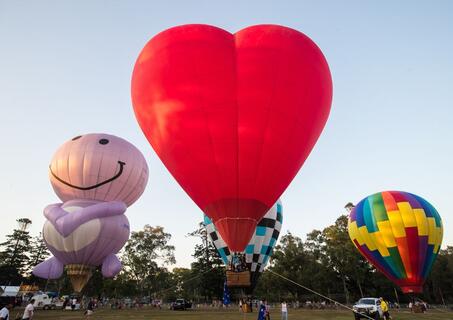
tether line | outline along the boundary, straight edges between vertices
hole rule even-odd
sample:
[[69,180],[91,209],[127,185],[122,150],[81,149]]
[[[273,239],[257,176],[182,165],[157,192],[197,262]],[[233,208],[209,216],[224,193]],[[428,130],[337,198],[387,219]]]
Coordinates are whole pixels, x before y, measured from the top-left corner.
[[360,315],[369,319],[374,320],[374,319],[367,315],[359,312],[343,304],[324,295],[313,290],[294,281],[275,272],[269,269],[267,269],[267,271],[281,278],[298,286],[310,292],[315,294],[343,307],[344,308],[349,310]]
[[[199,278],[205,274],[216,268],[214,267],[213,267],[209,269],[203,272],[202,272],[197,275],[186,280],[184,280],[182,281],[182,285],[191,281],[195,280]],[[158,294],[164,293],[164,292],[176,289],[180,284],[178,284],[169,288],[158,291],[153,293],[157,295]]]

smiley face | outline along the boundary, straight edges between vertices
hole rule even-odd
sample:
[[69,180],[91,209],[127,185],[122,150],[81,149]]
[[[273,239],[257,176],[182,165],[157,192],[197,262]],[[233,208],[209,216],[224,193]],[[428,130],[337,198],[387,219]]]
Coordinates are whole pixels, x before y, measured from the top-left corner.
[[144,157],[137,148],[125,140],[115,136],[106,134],[88,134],[75,137],[64,144],[56,151],[49,166],[49,177],[54,190],[61,200],[66,201],[73,199],[87,199],[103,201],[111,201],[116,200],[125,202],[128,206],[135,202],[143,192],[148,179],[148,168]]

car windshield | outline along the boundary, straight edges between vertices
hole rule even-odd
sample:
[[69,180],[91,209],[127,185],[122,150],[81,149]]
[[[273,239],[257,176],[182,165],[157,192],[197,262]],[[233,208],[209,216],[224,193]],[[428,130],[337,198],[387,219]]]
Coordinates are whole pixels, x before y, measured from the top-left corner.
[[178,299],[177,298],[176,303],[182,303],[185,301],[182,299]]
[[375,300],[373,299],[360,299],[358,302],[358,304],[373,305],[375,305]]

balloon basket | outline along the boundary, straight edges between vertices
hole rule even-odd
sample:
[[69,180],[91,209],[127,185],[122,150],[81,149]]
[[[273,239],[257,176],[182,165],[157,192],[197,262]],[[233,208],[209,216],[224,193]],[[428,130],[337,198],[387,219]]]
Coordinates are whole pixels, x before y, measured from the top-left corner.
[[70,264],[65,267],[67,275],[69,276],[72,285],[75,292],[80,293],[91,277],[94,269],[94,267],[85,265],[77,264]]
[[226,272],[227,282],[227,286],[230,287],[244,288],[249,287],[251,286],[251,282],[250,271],[248,271],[236,272],[227,270]]

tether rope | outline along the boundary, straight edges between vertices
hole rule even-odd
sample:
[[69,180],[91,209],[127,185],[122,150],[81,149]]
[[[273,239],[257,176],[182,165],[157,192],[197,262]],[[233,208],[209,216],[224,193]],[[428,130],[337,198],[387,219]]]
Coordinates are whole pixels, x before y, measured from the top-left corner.
[[267,271],[281,278],[298,286],[308,291],[326,299],[338,305],[342,306],[342,307],[369,319],[374,320],[374,319],[367,315],[359,312],[343,304],[324,295],[311,289],[296,282],[273,271],[269,269]]

